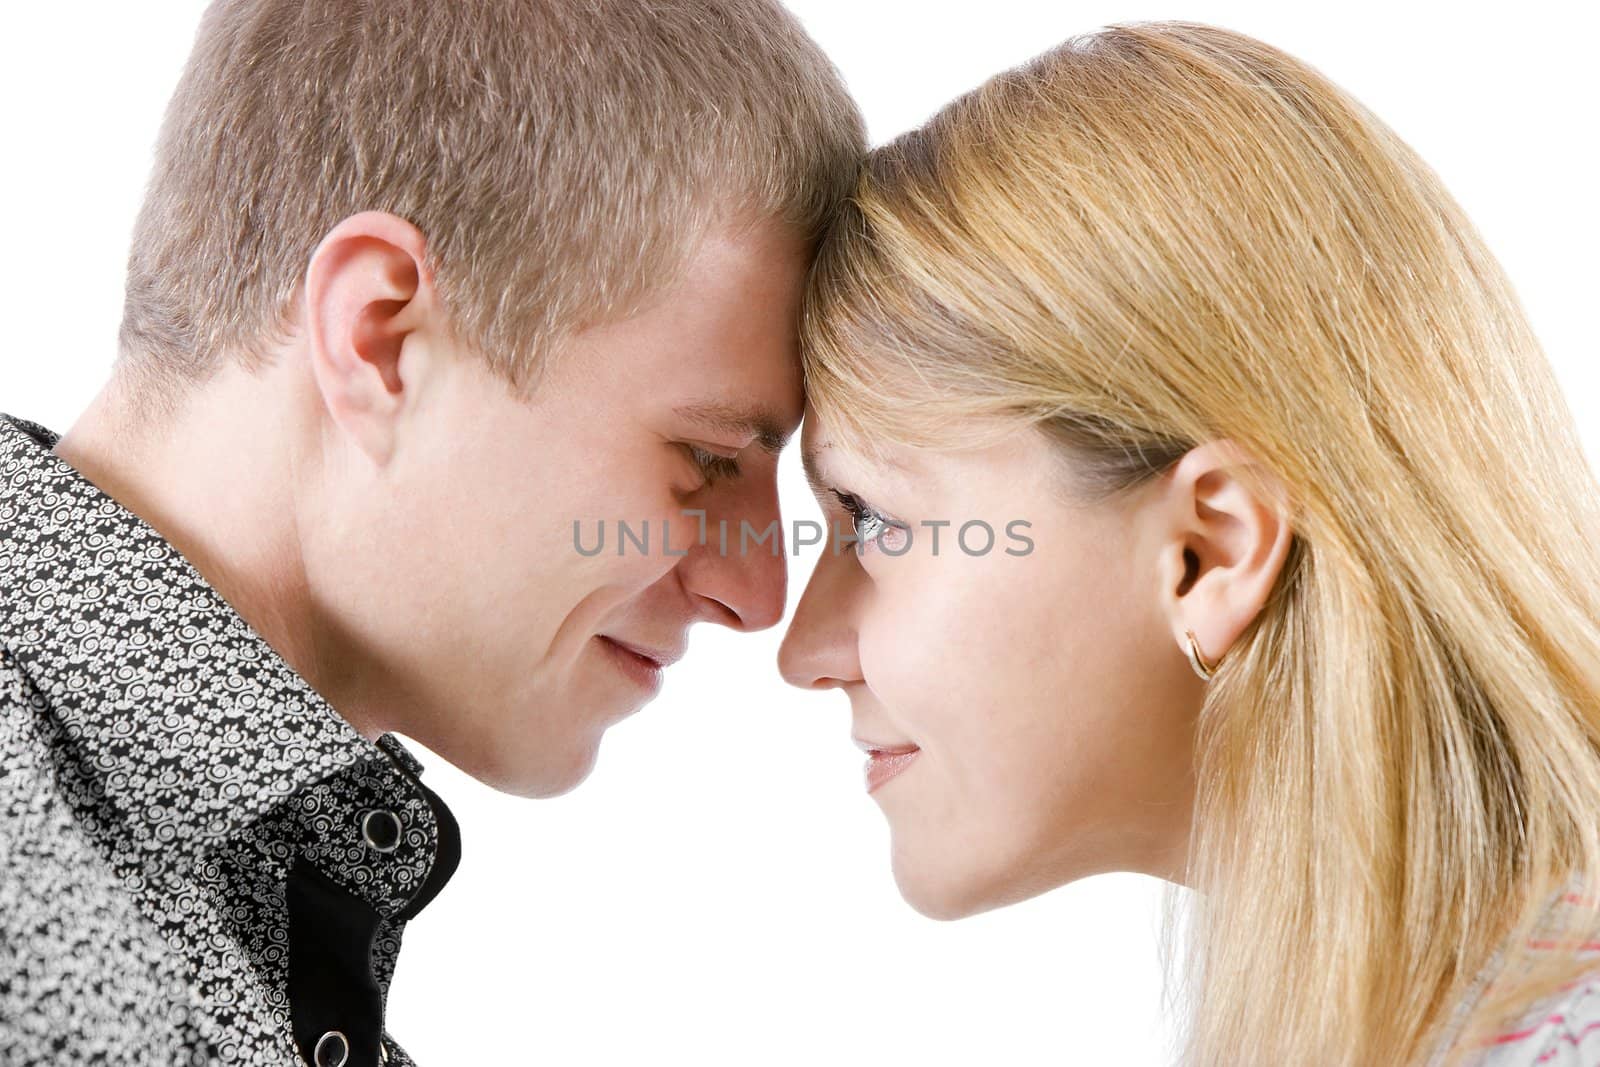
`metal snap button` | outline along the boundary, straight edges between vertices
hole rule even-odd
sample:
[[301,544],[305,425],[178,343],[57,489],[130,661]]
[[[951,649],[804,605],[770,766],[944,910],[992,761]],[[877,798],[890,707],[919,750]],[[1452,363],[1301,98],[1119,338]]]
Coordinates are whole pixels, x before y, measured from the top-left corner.
[[366,844],[376,851],[383,853],[393,852],[398,846],[401,838],[401,824],[399,818],[393,813],[386,810],[378,809],[365,812],[361,822],[361,831]]
[[316,1067],[344,1067],[349,1055],[349,1042],[343,1033],[335,1030],[324,1033],[315,1046],[313,1057]]

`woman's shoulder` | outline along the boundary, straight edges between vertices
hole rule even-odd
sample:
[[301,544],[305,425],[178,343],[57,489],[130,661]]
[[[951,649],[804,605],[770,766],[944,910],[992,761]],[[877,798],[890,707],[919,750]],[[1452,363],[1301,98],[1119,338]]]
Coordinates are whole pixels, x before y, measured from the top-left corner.
[[1493,1039],[1480,1058],[1471,1061],[1475,1067],[1595,1067],[1600,1064],[1600,969],[1569,985],[1536,1005],[1513,1027]]

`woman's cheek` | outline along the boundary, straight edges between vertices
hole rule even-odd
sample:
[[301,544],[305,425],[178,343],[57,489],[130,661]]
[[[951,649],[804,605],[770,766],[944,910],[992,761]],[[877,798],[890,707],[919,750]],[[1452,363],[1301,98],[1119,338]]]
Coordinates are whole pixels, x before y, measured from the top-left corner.
[[939,694],[946,691],[946,672],[963,667],[939,638],[936,628],[925,625],[917,607],[895,608],[892,618],[877,617],[863,621],[858,630],[858,653],[864,681],[882,706],[889,720],[910,735],[909,740],[918,741],[916,730],[930,726],[944,700]]
[[895,647],[892,633],[885,635],[877,614],[875,613],[859,621],[857,632],[858,654],[863,680],[879,701],[892,714],[894,710],[892,703],[898,677],[898,651]]

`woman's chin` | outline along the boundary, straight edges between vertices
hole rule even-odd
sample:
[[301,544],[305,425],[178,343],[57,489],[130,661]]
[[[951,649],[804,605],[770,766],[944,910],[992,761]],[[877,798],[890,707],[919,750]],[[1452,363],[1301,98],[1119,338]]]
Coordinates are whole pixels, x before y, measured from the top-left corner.
[[1059,871],[1047,871],[1016,863],[976,864],[952,867],[948,853],[925,860],[896,846],[892,853],[892,867],[895,883],[904,901],[924,917],[939,921],[950,921],[969,917],[1029,900],[1094,872],[1088,871],[1066,875]]
[[901,896],[911,908],[926,918],[938,921],[952,921],[972,916],[999,906],[1004,902],[984,880],[973,876],[974,872],[953,871],[945,869],[932,870],[905,860],[897,853],[893,862],[894,879]]

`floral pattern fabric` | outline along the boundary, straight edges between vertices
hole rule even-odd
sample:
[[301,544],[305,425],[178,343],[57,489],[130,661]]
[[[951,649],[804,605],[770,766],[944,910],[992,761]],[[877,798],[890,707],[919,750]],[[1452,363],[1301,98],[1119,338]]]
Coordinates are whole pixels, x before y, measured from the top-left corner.
[[313,1061],[320,1036],[335,1030],[348,1047],[345,1067],[412,1062],[384,1029],[383,1008],[404,924],[439,891],[459,861],[459,834],[447,807],[417,779],[422,768],[392,734],[371,742],[353,729],[267,644],[168,541],[51,451],[59,436],[35,422],[0,413],[0,1061],[9,1064],[290,1064]]

